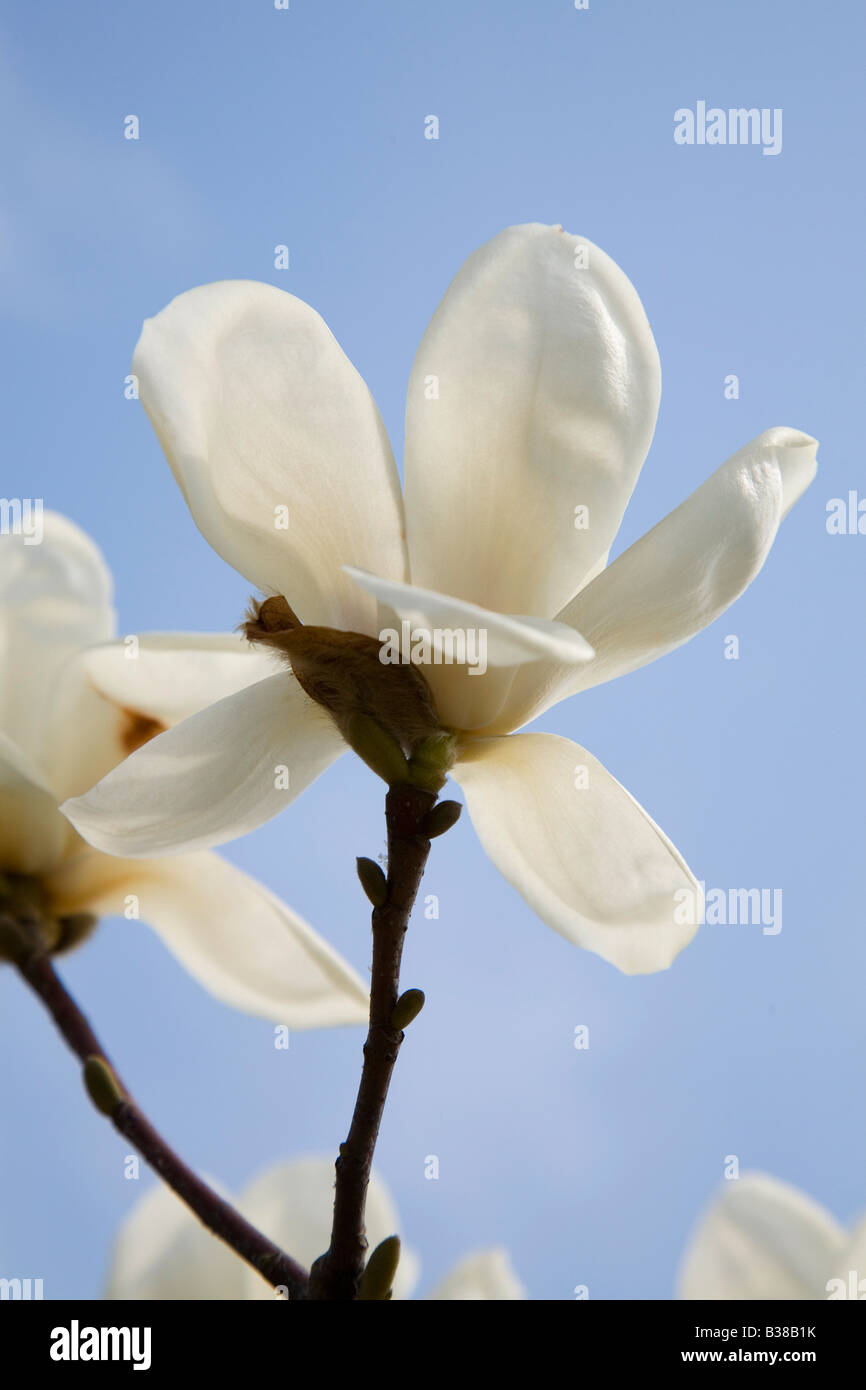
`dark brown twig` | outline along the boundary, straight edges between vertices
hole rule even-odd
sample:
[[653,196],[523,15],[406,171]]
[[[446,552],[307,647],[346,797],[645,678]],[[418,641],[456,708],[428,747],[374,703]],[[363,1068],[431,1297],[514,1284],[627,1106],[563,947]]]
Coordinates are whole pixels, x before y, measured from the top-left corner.
[[364,1228],[365,1201],[379,1129],[392,1074],[404,1033],[390,1022],[399,994],[400,966],[405,933],[430,850],[430,841],[424,833],[424,822],[436,800],[436,793],[408,783],[391,786],[386,798],[388,853],[387,896],[372,914],[373,944],[370,1015],[361,1078],[349,1133],[336,1162],[336,1191],[331,1242],[328,1252],[316,1262],[310,1274],[310,1299],[347,1301],[356,1299],[367,1247]]
[[[98,1107],[108,1116],[116,1129],[136,1148],[151,1167],[214,1235],[223,1241],[275,1288],[286,1288],[290,1299],[305,1299],[309,1277],[304,1269],[259,1231],[205,1183],[173,1151],[126,1092],[89,1023],[57,975],[46,952],[25,944],[23,949],[14,961],[22,977],[44,1004],[69,1047],[84,1065],[93,1068],[96,1059],[97,1079],[102,1081],[103,1093],[98,1100],[90,1083],[87,1088]],[[15,931],[19,925],[7,918],[5,923]]]

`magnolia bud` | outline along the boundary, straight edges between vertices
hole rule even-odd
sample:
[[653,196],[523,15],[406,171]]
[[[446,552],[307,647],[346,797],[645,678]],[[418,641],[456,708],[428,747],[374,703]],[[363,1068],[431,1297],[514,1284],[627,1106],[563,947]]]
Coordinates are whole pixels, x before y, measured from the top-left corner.
[[409,1026],[420,1013],[425,1003],[425,995],[423,991],[413,988],[404,992],[398,999],[391,1016],[391,1024],[395,1029],[402,1030]]
[[445,833],[456,824],[462,811],[462,804],[452,800],[447,800],[438,803],[428,812],[424,820],[422,829],[427,838],[432,839]]
[[359,857],[356,861],[358,877],[369,900],[374,907],[381,907],[387,899],[387,879],[379,864],[369,858]]
[[84,1083],[92,1101],[98,1110],[109,1117],[113,1116],[118,1106],[126,1099],[119,1082],[107,1062],[103,1059],[94,1055],[87,1058],[83,1070]]
[[400,1240],[398,1236],[392,1235],[381,1242],[371,1254],[361,1279],[358,1296],[359,1300],[369,1301],[376,1300],[386,1300],[390,1297],[399,1262],[400,1252]]

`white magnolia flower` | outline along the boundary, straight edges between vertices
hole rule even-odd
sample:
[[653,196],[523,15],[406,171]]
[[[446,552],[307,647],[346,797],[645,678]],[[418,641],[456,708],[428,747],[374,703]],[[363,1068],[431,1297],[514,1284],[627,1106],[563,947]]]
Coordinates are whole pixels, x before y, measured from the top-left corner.
[[691,1237],[680,1268],[678,1283],[679,1298],[690,1300],[801,1300],[866,1298],[866,1218],[851,1230],[845,1230],[828,1211],[796,1188],[757,1171],[724,1183],[718,1196],[705,1211]]
[[[609,566],[608,554],[653,435],[660,394],[659,356],[641,304],[629,280],[601,250],[554,227],[531,225],[507,229],[472,255],[457,275],[427,329],[412,370],[407,404],[404,499],[382,421],[368,389],[318,315],[303,302],[271,286],[249,282],[216,283],[184,293],[145,326],[133,360],[141,398],[199,528],[218,552],[266,595],[284,596],[302,623],[378,637],[384,629],[428,632],[433,653],[448,656],[447,630],[487,641],[486,663],[423,666],[443,725],[460,732],[455,777],[483,846],[505,877],[551,927],[631,974],[665,968],[692,936],[700,912],[675,914],[675,906],[700,895],[681,855],[633,798],[584,748],[552,734],[512,732],[569,695],[634,670],[682,644],[722,613],[761,569],[782,518],[815,475],[816,442],[795,429],[773,428],[736,453],[681,505]],[[259,826],[286,805],[286,793],[273,790],[273,763],[288,763],[296,796],[347,746],[324,710],[282,673],[219,702],[154,741],[66,811],[84,836],[106,852],[136,856],[213,845]]]
[[81,530],[60,515],[45,513],[43,543],[32,545],[19,535],[0,536],[0,892],[36,892],[48,916],[59,922],[54,950],[73,945],[88,928],[87,917],[142,915],[186,968],[217,997],[238,1008],[299,1028],[364,1022],[368,998],[360,978],[302,919],[255,881],[211,852],[125,861],[99,853],[81,839],[57,808],[63,799],[83,791],[147,738],[207,705],[216,696],[233,694],[266,676],[273,663],[233,635],[154,635],[116,641],[110,575],[97,548]]
[[[115,1243],[105,1297],[120,1300],[274,1300],[274,1290],[252,1269],[209,1233],[166,1187],[157,1186],[140,1198],[122,1227]],[[333,1203],[334,1167],[332,1158],[311,1157],[271,1167],[249,1184],[236,1204],[247,1219],[307,1269],[329,1246]],[[496,1248],[474,1253],[459,1263],[429,1297],[442,1300],[520,1300],[527,1297],[503,1249]],[[384,1238],[400,1232],[395,1205],[384,1183],[373,1173],[367,1196],[366,1227],[370,1252]],[[410,1297],[420,1275],[417,1255],[403,1246],[394,1287],[394,1299]]]

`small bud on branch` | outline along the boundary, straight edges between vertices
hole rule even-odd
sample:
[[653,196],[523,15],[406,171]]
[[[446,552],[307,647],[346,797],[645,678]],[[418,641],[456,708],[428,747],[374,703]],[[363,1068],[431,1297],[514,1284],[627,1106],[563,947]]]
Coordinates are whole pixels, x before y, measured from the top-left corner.
[[457,823],[462,811],[462,804],[452,800],[440,802],[434,806],[425,818],[423,826],[424,832],[429,839],[435,838],[445,833]]
[[404,1030],[420,1014],[425,1002],[425,993],[419,989],[411,988],[399,996],[391,1017],[391,1024],[395,1029]]
[[390,1298],[400,1258],[400,1240],[398,1236],[392,1235],[381,1242],[372,1252],[362,1276],[358,1296],[359,1300],[369,1301],[376,1300],[386,1300]]
[[358,857],[356,863],[358,876],[365,893],[371,904],[375,907],[381,907],[387,899],[387,879],[379,864],[368,858]]
[[85,1086],[94,1105],[100,1112],[111,1118],[125,1098],[125,1094],[110,1066],[100,1057],[90,1055],[85,1062],[82,1073]]

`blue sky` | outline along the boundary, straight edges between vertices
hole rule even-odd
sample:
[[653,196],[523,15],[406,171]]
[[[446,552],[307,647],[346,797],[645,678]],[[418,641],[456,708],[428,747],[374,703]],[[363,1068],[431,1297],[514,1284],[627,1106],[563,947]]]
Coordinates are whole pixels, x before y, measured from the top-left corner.
[[[440,920],[412,923],[403,980],[429,997],[401,1055],[378,1156],[429,1286],[470,1248],[504,1243],[533,1298],[569,1299],[579,1283],[595,1298],[670,1298],[683,1240],[731,1155],[805,1188],[846,1222],[865,1208],[862,654],[864,537],[827,535],[826,502],[863,486],[859,405],[863,390],[862,8],[848,0],[824,10],[802,0],[592,3],[441,0],[434,6],[313,1],[187,4],[19,7],[1,26],[3,183],[0,218],[5,496],[40,496],[90,531],[113,566],[122,631],[234,628],[249,591],[198,536],[140,407],[122,389],[141,321],[182,290],[220,277],[265,279],[311,302],[372,387],[399,453],[405,388],[415,345],[449,280],[472,249],[511,222],[555,221],[599,244],[622,265],[640,292],[661,351],[664,387],[657,435],[616,544],[616,554],[685,497],[736,448],[770,425],[793,425],[821,439],[819,477],[784,524],[764,571],[731,612],[682,650],[553,710],[538,725],[581,741],[636,795],[709,886],[782,888],[783,930],[707,925],[667,973],[630,980],[545,928],[485,860],[467,820],[436,845],[425,884],[440,897]],[[277,1158],[335,1150],[348,1124],[362,1040],[357,1029],[294,1035],[288,1053],[274,1051],[271,1026],[233,1013],[201,993],[143,924],[111,922],[63,970],[142,1102],[189,1161],[235,1187]],[[10,1274],[44,1278],[46,1297],[98,1297],[111,1234],[141,1188],[123,1179],[123,1146],[82,1100],[74,1067],[38,1009],[5,972],[0,987],[6,1063],[0,1072],[0,1261]],[[225,852],[285,897],[365,971],[369,937],[353,856],[382,850],[381,784],[344,758],[280,819]],[[783,150],[675,144],[674,111],[698,103],[783,110]],[[290,246],[290,270],[274,270],[274,245]],[[140,140],[122,138],[126,115],[139,116]],[[726,635],[739,636],[740,660],[724,660]],[[589,1051],[572,1046],[578,1024],[590,1027]],[[426,1155],[439,1156],[439,1181],[424,1179]],[[439,116],[440,139],[424,139],[426,115]],[[724,399],[727,374],[739,376],[740,399]]]

